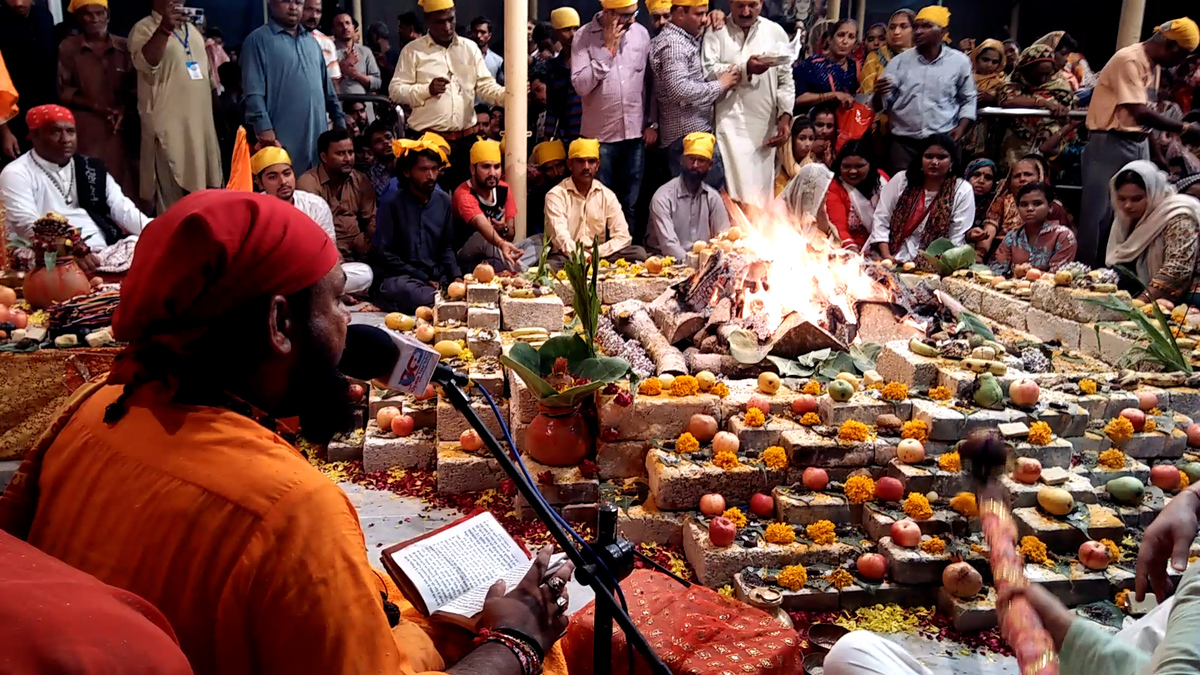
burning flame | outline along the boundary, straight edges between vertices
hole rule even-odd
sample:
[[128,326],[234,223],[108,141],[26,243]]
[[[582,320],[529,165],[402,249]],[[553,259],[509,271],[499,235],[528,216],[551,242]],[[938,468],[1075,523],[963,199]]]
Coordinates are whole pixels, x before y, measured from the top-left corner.
[[751,217],[726,197],[730,213],[740,231],[734,248],[758,259],[747,268],[746,278],[742,279],[743,295],[742,318],[761,315],[766,317],[766,325],[773,331],[793,311],[808,322],[828,328],[827,307],[836,306],[849,323],[857,322],[854,303],[861,300],[889,301],[891,292],[870,277],[865,270],[866,261],[861,255],[841,248],[833,239],[818,228],[813,218],[804,215],[799,222],[781,206],[773,206],[769,211],[751,208]]

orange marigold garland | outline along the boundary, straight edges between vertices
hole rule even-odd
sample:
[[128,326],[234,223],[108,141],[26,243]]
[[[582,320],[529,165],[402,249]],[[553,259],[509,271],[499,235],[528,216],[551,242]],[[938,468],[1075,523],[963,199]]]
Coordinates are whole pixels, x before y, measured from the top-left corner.
[[934,536],[927,540],[921,542],[920,547],[922,551],[932,555],[939,555],[944,553],[946,546],[945,542],[939,537]]
[[712,461],[713,465],[727,471],[738,467],[740,463],[735,452],[723,451],[716,454]]
[[929,390],[928,396],[931,400],[942,401],[950,400],[952,397],[952,393],[949,388],[939,385]]
[[899,382],[890,382],[882,387],[881,392],[882,397],[886,400],[895,401],[902,401],[908,398],[908,386]]
[[788,524],[775,522],[769,525],[764,532],[763,538],[768,543],[782,545],[794,543],[796,538],[795,530]]
[[802,387],[801,393],[816,396],[821,394],[822,388],[820,383],[815,380],[811,380]]
[[792,565],[784,568],[777,577],[777,581],[780,586],[793,591],[797,591],[804,587],[807,581],[807,573],[805,568],[801,565]]
[[853,584],[855,579],[846,569],[838,568],[827,574],[826,579],[834,588],[841,590]]
[[953,451],[942,455],[938,457],[937,462],[940,469],[946,472],[953,473],[957,473],[961,471],[961,457],[957,451]]
[[875,483],[873,479],[865,475],[856,475],[848,478],[843,489],[844,493],[851,504],[861,504],[874,499],[875,493]]
[[974,517],[978,515],[978,508],[975,495],[971,492],[961,492],[949,501],[949,505],[951,509],[960,514],[969,517]]
[[808,538],[818,545],[828,545],[833,544],[836,540],[835,526],[831,521],[825,520],[820,520],[807,526],[806,531]]
[[840,425],[838,437],[841,441],[854,442],[859,442],[866,441],[869,436],[869,427],[861,422],[854,420],[847,420]]
[[671,384],[670,391],[671,395],[677,397],[690,396],[696,394],[699,390],[699,385],[697,380],[694,376],[688,375],[683,375],[675,378]]
[[1143,432],[1150,433],[1155,431],[1157,427],[1156,421],[1152,417],[1148,417],[1145,421]]
[[1190,479],[1186,473],[1181,470],[1180,475],[1181,481],[1179,489],[1181,492],[1186,489],[1190,486]]
[[904,422],[901,435],[902,439],[915,439],[924,443],[928,438],[928,425],[922,420],[912,420]]
[[1018,551],[1025,557],[1026,561],[1041,564],[1047,562],[1047,549],[1046,544],[1033,536],[1024,536],[1020,541],[1020,545]]
[[1051,442],[1052,438],[1052,431],[1047,423],[1040,421],[1035,421],[1030,426],[1027,439],[1032,445],[1043,446]]
[[721,398],[728,396],[730,392],[726,382],[718,382],[711,388],[711,393]]
[[756,407],[754,408],[749,408],[745,414],[745,423],[751,427],[762,427],[765,423],[765,416],[762,410]]
[[930,518],[933,514],[933,510],[929,500],[923,495],[912,491],[905,500],[903,506],[904,513],[915,520],[924,520]]
[[1100,453],[1098,459],[1098,465],[1105,468],[1116,470],[1123,468],[1126,464],[1126,456],[1121,450],[1115,449],[1109,449]]
[[656,377],[650,377],[643,381],[639,384],[638,393],[647,396],[656,396],[661,394],[663,390],[662,382]]
[[807,412],[802,415],[800,422],[802,425],[813,426],[821,424],[821,420],[819,414],[815,412]]
[[1120,561],[1121,557],[1121,551],[1117,544],[1112,539],[1103,539],[1099,541],[1108,551],[1111,563],[1116,563]]
[[1120,443],[1128,440],[1132,438],[1135,431],[1134,427],[1131,421],[1124,417],[1117,417],[1110,421],[1105,428],[1105,432],[1112,441]]
[[736,507],[731,507],[722,514],[725,518],[729,520],[739,529],[744,527],[748,524],[748,519],[740,509]]
[[1082,379],[1078,384],[1081,392],[1087,395],[1092,395],[1097,394],[1098,386],[1096,381],[1089,379]]
[[675,445],[675,452],[683,454],[699,451],[700,445],[697,439],[689,432],[683,432],[678,438]]
[[786,451],[780,446],[772,446],[764,450],[761,456],[762,461],[769,469],[776,470],[787,468],[789,463]]

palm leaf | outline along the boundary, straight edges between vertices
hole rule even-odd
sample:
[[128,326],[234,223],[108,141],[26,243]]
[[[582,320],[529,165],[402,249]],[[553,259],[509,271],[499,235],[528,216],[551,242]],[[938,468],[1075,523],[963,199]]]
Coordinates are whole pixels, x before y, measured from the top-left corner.
[[1158,364],[1170,372],[1182,372],[1192,374],[1193,370],[1189,360],[1183,354],[1170,330],[1170,322],[1155,302],[1151,304],[1154,317],[1154,322],[1143,311],[1126,304],[1113,294],[1100,298],[1085,298],[1085,301],[1124,315],[1127,319],[1136,323],[1147,341],[1147,345],[1134,345],[1121,358],[1122,365],[1135,365],[1138,361],[1147,360]]

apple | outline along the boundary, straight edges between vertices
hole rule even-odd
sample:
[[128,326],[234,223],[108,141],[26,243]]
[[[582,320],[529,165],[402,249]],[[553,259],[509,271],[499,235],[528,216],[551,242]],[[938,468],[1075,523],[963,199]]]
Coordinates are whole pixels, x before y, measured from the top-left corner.
[[1098,541],[1091,540],[1083,543],[1080,547],[1078,553],[1078,557],[1081,563],[1086,567],[1093,570],[1102,570],[1106,568],[1111,561],[1109,552],[1106,546]]
[[10,306],[16,303],[17,299],[16,293],[14,289],[8,286],[0,285],[0,304]]
[[713,493],[702,496],[699,506],[701,513],[707,516],[712,517],[720,516],[726,509],[726,503],[724,497],[719,494]]
[[709,526],[709,534],[712,545],[719,548],[729,547],[733,542],[737,532],[736,526],[729,519],[719,516],[712,519]]
[[882,580],[886,574],[887,564],[886,558],[882,555],[878,553],[863,553],[857,560],[857,567],[859,575],[866,579],[874,581]]
[[434,313],[432,308],[428,306],[421,306],[416,309],[415,316],[419,319],[430,322],[434,320]]
[[904,464],[914,464],[922,462],[925,458],[925,451],[923,445],[919,440],[910,438],[901,440],[897,446],[897,456]]
[[752,408],[757,408],[762,412],[765,417],[771,415],[771,407],[769,399],[765,396],[758,394],[756,394],[751,396],[747,403],[746,408],[747,413]]
[[10,311],[8,307],[0,303],[0,323],[8,323],[10,316]]
[[398,416],[402,413],[399,408],[392,406],[386,406],[378,410],[376,418],[377,423],[381,431],[391,429],[392,421]]
[[735,434],[725,431],[719,431],[713,438],[713,447],[714,453],[729,452],[737,453],[740,446],[740,440]]
[[349,385],[348,393],[351,401],[356,402],[361,400],[365,393],[365,389],[361,384],[353,383]]
[[817,412],[818,408],[818,402],[816,397],[806,394],[800,394],[793,400],[791,405],[792,411],[795,415],[800,416],[810,412]]
[[1018,379],[1011,384],[1008,391],[1009,397],[1013,404],[1019,407],[1032,407],[1037,403],[1040,393],[1040,388],[1037,383],[1029,379]]
[[1158,406],[1158,402],[1157,395],[1151,392],[1146,392],[1145,391],[1136,393],[1138,400],[1138,408],[1143,411],[1148,412]]
[[1194,447],[1200,447],[1200,424],[1191,424],[1186,430],[1188,441],[1188,445]]
[[1165,464],[1160,464],[1151,468],[1150,475],[1150,483],[1165,491],[1174,491],[1178,489],[1181,483],[1181,477],[1180,470],[1173,465]]
[[876,483],[875,490],[875,496],[880,500],[884,502],[896,502],[901,500],[904,495],[904,485],[896,478],[890,476],[881,477]]
[[16,329],[25,329],[28,325],[28,315],[23,310],[17,309],[10,309],[10,314],[9,321],[13,323]]
[[408,415],[402,414],[393,418],[391,422],[391,429],[394,435],[398,437],[406,437],[412,434],[415,427],[415,422],[414,418]]
[[750,499],[749,506],[749,510],[755,515],[762,518],[768,518],[773,517],[775,509],[774,498],[770,495],[761,493],[757,493]]
[[462,432],[460,436],[460,444],[465,451],[471,452],[475,452],[483,447],[483,441],[478,432],[473,429],[469,429]]
[[420,395],[414,395],[414,399],[420,401],[428,400],[436,397],[437,393],[435,386],[432,383],[427,385],[424,393]]
[[417,327],[415,331],[415,335],[420,342],[431,343],[435,335],[435,330],[433,326],[428,324],[424,324]]
[[1040,476],[1042,469],[1040,461],[1035,458],[1021,457],[1023,458],[1017,458],[1013,473],[1013,478],[1017,481],[1024,484],[1031,485],[1037,482]]
[[920,542],[922,534],[919,526],[913,521],[909,519],[906,519],[894,522],[890,530],[890,535],[894,543],[905,548],[914,548],[918,546]]
[[1137,408],[1127,408],[1120,411],[1120,416],[1124,417],[1130,421],[1134,427],[1135,431],[1140,432],[1144,430],[1146,419],[1146,413]]
[[709,415],[701,414],[693,414],[689,421],[688,430],[700,443],[705,443],[711,441],[716,436],[718,429],[718,424],[715,418]]
[[824,469],[815,467],[807,467],[802,474],[802,482],[805,487],[814,491],[821,491],[828,485],[829,481],[828,473]]

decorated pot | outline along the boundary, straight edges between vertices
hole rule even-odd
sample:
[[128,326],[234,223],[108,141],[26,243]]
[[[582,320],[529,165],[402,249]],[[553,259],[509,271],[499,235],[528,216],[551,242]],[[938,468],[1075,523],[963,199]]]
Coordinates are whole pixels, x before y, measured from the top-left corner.
[[525,430],[525,449],[533,459],[548,466],[562,467],[577,465],[590,454],[594,444],[592,433],[581,410],[581,404],[569,407],[549,407],[539,403],[537,407],[539,412]]
[[71,257],[58,258],[53,270],[41,265],[28,274],[23,284],[23,296],[34,309],[45,309],[57,302],[61,302],[91,292],[92,288],[88,278]]

